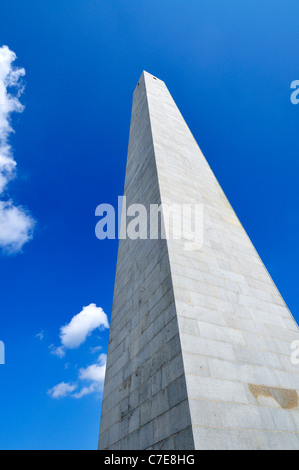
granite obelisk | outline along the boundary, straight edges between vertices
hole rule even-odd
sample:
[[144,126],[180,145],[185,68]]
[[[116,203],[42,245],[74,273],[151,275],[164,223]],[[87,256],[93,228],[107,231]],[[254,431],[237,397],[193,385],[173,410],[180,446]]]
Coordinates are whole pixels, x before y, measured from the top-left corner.
[[222,190],[163,81],[143,71],[134,93],[124,194],[127,199],[127,207],[131,204],[202,204],[204,209],[203,226],[203,246],[197,250],[186,250],[184,239],[120,239],[119,246],[99,443],[99,449],[167,449],[171,450],[216,449],[299,449],[299,365],[291,360],[292,344],[299,339],[298,327]]

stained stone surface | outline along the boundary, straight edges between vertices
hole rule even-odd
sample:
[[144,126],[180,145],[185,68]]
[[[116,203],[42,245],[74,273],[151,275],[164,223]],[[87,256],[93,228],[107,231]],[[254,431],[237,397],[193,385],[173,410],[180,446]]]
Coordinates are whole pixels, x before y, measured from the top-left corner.
[[144,71],[134,93],[125,186],[126,204],[203,204],[203,247],[194,251],[185,250],[185,240],[164,239],[152,240],[120,240],[116,275],[99,443],[99,449],[167,449],[171,450],[218,449],[299,449],[299,367],[291,363],[291,343],[299,338],[298,327],[223,192],[163,82]]

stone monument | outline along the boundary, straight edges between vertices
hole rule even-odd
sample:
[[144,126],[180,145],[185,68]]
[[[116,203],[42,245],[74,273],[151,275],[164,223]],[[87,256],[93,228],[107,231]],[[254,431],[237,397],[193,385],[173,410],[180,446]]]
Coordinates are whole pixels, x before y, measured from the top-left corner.
[[199,249],[188,250],[184,239],[161,238],[153,239],[120,239],[116,275],[99,441],[99,449],[163,449],[174,450],[215,449],[299,449],[299,365],[290,357],[299,339],[298,327],[216,179],[163,81],[143,71],[134,93],[124,194],[128,205],[138,203],[147,207],[151,204],[203,204],[203,244]]

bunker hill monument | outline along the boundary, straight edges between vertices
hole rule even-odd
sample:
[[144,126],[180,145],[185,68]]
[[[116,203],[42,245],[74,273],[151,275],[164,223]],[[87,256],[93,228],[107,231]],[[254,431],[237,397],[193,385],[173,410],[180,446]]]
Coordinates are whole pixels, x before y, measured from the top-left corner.
[[172,237],[120,239],[119,246],[99,441],[99,449],[163,449],[174,450],[213,449],[299,449],[299,366],[291,360],[292,347],[299,339],[299,333],[297,325],[229,203],[163,81],[144,71],[134,93],[124,194],[128,205],[138,203],[148,207],[153,204],[168,205],[201,204],[203,208],[203,230],[202,245],[197,249],[186,249],[186,240]]

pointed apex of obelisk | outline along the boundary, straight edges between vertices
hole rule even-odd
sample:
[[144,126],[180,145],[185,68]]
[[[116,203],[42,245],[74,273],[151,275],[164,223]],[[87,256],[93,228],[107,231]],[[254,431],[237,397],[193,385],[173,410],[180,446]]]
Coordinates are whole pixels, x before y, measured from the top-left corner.
[[137,84],[138,87],[141,82],[145,82],[144,83],[149,80],[155,80],[159,82],[164,83],[163,80],[160,79],[155,76],[144,70],[143,70],[139,80]]

